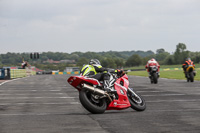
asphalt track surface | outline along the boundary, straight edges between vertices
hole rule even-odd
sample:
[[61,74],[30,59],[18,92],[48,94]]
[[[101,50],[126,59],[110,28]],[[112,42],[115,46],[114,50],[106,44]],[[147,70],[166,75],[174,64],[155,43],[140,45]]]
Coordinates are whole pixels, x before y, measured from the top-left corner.
[[103,114],[92,114],[85,110],[80,103],[78,97],[78,92],[66,82],[70,75],[37,75],[31,77],[19,79],[2,84],[0,84],[0,133],[200,133],[200,82],[196,81],[193,83],[187,83],[186,80],[177,80],[159,79],[158,84],[150,84],[149,78],[143,77],[139,77],[129,76],[130,83],[130,87],[133,87],[137,92],[143,96],[146,101],[147,107],[145,111],[141,112],[136,112],[130,108],[125,110],[117,111],[115,110],[107,111]]

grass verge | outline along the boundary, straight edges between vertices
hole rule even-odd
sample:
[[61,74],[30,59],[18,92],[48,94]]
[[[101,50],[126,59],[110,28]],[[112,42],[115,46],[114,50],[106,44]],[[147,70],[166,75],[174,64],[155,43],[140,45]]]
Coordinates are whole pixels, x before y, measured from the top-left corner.
[[[182,70],[170,70],[166,71],[160,71],[160,78],[176,79],[181,79],[185,80],[183,79],[187,80],[186,79]],[[127,73],[129,74],[127,75],[141,76],[148,77],[148,73],[145,71],[132,71]],[[199,76],[200,70],[197,70],[197,74],[194,79],[195,80],[196,80],[200,81],[200,74]]]

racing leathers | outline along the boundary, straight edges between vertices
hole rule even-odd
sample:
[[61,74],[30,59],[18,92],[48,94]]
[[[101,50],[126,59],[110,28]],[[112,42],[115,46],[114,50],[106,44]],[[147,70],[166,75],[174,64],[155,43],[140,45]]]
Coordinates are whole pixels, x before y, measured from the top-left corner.
[[87,65],[83,66],[83,67],[80,72],[80,75],[90,77],[90,78],[94,78],[98,80],[99,81],[103,81],[103,88],[107,91],[113,91],[115,90],[111,90],[110,86],[109,85],[110,81],[109,80],[109,76],[106,72],[108,71],[112,73],[114,72],[119,73],[124,73],[121,70],[119,71],[113,69],[105,68],[100,65],[92,64],[94,65]]
[[150,73],[150,67],[153,66],[155,66],[159,69],[157,70],[159,75],[159,70],[160,66],[158,62],[154,59],[152,57],[152,59],[148,61],[145,67],[147,70],[147,71],[149,74],[150,75],[149,71]]
[[195,67],[194,62],[193,64],[193,60],[192,62],[189,58],[189,60],[186,60],[184,64],[183,63],[182,67],[184,71],[185,74],[185,72],[188,67],[188,66],[193,65],[191,66]]

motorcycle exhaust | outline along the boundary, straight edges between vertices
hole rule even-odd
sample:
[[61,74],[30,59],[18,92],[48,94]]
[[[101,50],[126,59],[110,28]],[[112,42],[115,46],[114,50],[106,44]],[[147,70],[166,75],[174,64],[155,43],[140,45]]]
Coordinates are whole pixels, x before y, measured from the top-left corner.
[[106,94],[106,92],[97,88],[94,87],[86,84],[83,84],[83,88],[87,88],[88,89],[94,93],[96,93],[104,95]]
[[84,87],[82,88],[86,88],[94,93],[97,93],[102,95],[106,95],[109,99],[111,102],[112,100],[108,93],[104,91],[89,85],[85,84],[81,85]]

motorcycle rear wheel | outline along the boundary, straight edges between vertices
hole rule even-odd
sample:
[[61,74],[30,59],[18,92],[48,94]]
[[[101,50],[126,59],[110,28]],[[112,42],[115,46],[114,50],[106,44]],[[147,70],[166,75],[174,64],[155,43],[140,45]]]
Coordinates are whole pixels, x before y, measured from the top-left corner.
[[104,113],[107,107],[107,104],[106,99],[94,100],[96,99],[92,98],[92,93],[90,91],[83,89],[79,92],[79,99],[84,108],[88,110],[90,112],[94,114],[100,114]]
[[194,73],[192,72],[189,73],[190,77],[190,81],[193,82],[194,82]]
[[153,73],[153,80],[154,84],[157,84],[158,80],[157,73]]
[[129,90],[128,93],[127,93],[129,101],[131,105],[131,108],[137,111],[144,111],[146,108],[146,104],[144,99],[138,94],[134,91],[136,95],[137,96],[133,95]]

